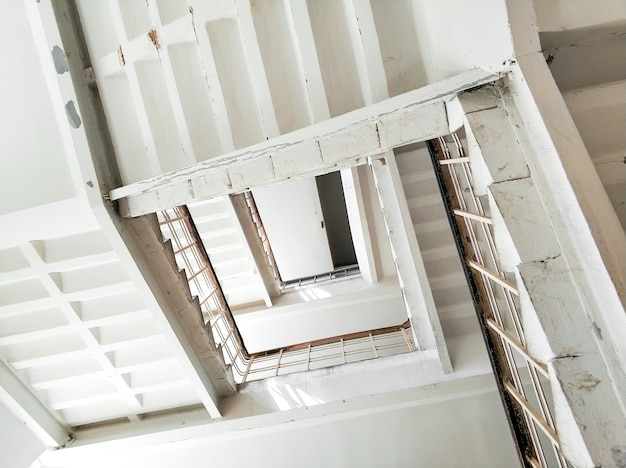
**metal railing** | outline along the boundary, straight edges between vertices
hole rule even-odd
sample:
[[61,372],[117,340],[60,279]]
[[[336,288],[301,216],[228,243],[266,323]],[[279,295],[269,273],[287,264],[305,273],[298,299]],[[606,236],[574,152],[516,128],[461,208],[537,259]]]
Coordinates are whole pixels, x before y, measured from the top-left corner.
[[[454,134],[447,139],[441,138],[427,142],[462,260],[498,385],[520,456],[524,465],[532,467],[569,466],[562,453],[552,414],[549,387],[550,383],[547,366],[532,357],[526,347],[526,338],[519,311],[518,292],[514,279],[508,277],[501,267],[494,241],[493,228],[487,205],[474,191],[473,179],[468,157],[458,136]],[[455,156],[450,149],[449,142],[454,148]]]
[[244,380],[256,380],[288,373],[306,371],[402,353],[415,350],[407,322],[399,326],[325,339],[279,349],[264,353],[255,354],[250,356],[247,372],[244,376]]
[[347,363],[407,352],[415,350],[408,321],[398,326],[339,336],[286,347],[260,353],[248,354],[207,253],[187,208],[182,206],[157,213],[163,237],[172,241],[174,254],[178,267],[185,270],[192,295],[197,297],[205,321],[205,325],[214,338],[216,345],[222,349],[224,360],[231,367],[236,384],[241,384],[250,381],[296,372],[313,370]]
[[248,354],[222,290],[203,243],[188,210],[184,205],[157,213],[163,237],[172,241],[176,262],[179,268],[185,270],[192,296],[197,297],[205,321],[205,325],[211,333],[217,346],[221,347],[226,364],[232,366],[235,375],[245,372]]
[[264,251],[275,280],[276,280],[280,287],[284,287],[284,283],[281,277],[270,243],[255,202],[252,192],[247,191],[243,194],[247,205],[250,216],[255,226]]

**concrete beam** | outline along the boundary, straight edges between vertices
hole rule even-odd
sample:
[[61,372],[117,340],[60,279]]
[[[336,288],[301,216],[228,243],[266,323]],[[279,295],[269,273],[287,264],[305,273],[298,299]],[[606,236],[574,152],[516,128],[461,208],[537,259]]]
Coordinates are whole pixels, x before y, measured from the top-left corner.
[[[170,415],[147,419],[133,425],[88,428],[80,432],[70,449],[47,453],[44,460],[52,465],[64,466],[77,457],[91,458],[109,452],[122,452],[129,449],[150,450],[172,444],[196,444],[207,438],[239,437],[247,432],[290,430],[297,426],[317,425],[323,422],[379,412],[385,408],[400,409],[495,391],[495,383],[489,371],[489,366],[477,336],[467,336],[455,341],[458,346],[460,369],[453,374],[443,374],[434,350],[379,358],[373,361],[350,363],[339,368],[340,373],[326,369],[287,375],[247,384],[239,393],[228,400],[226,418],[217,425],[207,420],[205,415],[185,411],[173,419]],[[418,368],[422,371],[407,374],[406,367]],[[298,400],[298,395],[304,395],[304,402]]]
[[355,58],[363,102],[367,105],[387,99],[389,95],[378,36],[375,26],[371,3],[367,0],[344,0],[343,4],[345,9],[350,37]]
[[103,197],[111,187],[119,184],[120,177],[115,164],[111,142],[106,129],[105,118],[97,92],[88,83],[83,72],[90,64],[83,40],[81,27],[75,5],[71,2],[43,0],[28,5],[29,18],[34,29],[36,40],[43,50],[52,50],[55,46],[65,51],[65,59],[70,73],[56,74],[50,55],[42,56],[44,72],[48,78],[54,105],[63,110],[66,102],[72,102],[76,113],[69,121],[64,111],[56,116],[69,162],[79,183],[81,195],[86,199],[90,209],[122,263],[130,279],[141,294],[155,321],[209,414],[213,417],[221,417],[218,407],[220,396],[234,393],[234,383],[223,365],[223,360],[204,326],[198,304],[192,300],[187,282],[174,265],[173,252],[165,249],[155,217],[127,220],[120,218],[111,202],[103,202]]
[[375,256],[370,233],[370,224],[367,218],[367,212],[364,205],[364,199],[357,167],[341,170],[341,177],[352,238],[357,260],[362,277],[371,284],[377,283],[381,275]]
[[[626,418],[618,396],[623,390],[609,373],[603,357],[595,344],[596,335],[602,336],[602,331],[586,316],[568,267],[562,256],[541,261],[525,263],[519,266],[518,287],[521,291],[521,301],[526,315],[532,315],[531,319],[540,325],[542,333],[529,333],[528,320],[522,315],[529,351],[548,364],[556,427],[563,453],[573,465],[583,467],[610,466],[614,463],[613,454],[626,440],[626,429],[623,423]],[[538,348],[542,348],[549,355],[537,356]]]
[[272,299],[280,296],[281,293],[278,281],[275,277],[264,249],[263,245],[249,211],[247,203],[243,194],[238,194],[230,197],[230,203],[250,254],[265,289],[266,303],[268,307],[272,307]]
[[370,164],[372,169],[389,239],[408,316],[411,321],[415,341],[419,349],[437,349],[444,372],[451,372],[452,368],[437,311],[408,208],[394,154],[391,150],[379,158],[370,158]]
[[[521,317],[529,353],[535,358],[548,364],[554,401],[556,428],[564,455],[576,466],[614,465],[613,451],[626,440],[626,430],[622,423],[626,416],[624,401],[624,360],[620,353],[625,320],[623,312],[611,322],[605,322],[607,312],[592,298],[598,293],[580,281],[580,275],[601,274],[604,264],[596,265],[593,255],[585,259],[578,258],[566,239],[572,234],[563,230],[565,224],[578,233],[589,226],[583,219],[580,225],[572,224],[581,213],[572,185],[567,182],[563,166],[556,163],[568,156],[557,152],[557,148],[568,144],[571,151],[585,151],[570,141],[566,108],[559,117],[558,133],[553,108],[547,117],[553,126],[550,132],[540,114],[528,112],[534,102],[530,95],[521,92],[524,80],[518,70],[510,75],[508,85],[515,84],[516,94],[502,86],[488,86],[479,93],[464,93],[459,98],[466,111],[466,124],[476,142],[474,158],[482,157],[484,168],[489,175],[488,190],[491,211],[497,214],[494,229],[506,229],[504,235],[496,235],[496,242],[507,239],[506,245],[497,247],[502,253],[515,248],[517,284],[520,291]],[[592,238],[577,237],[578,247],[599,253]],[[592,168],[586,180],[579,178],[576,183],[589,185],[592,199],[597,176]],[[607,300],[620,303],[614,288]],[[600,212],[607,208],[601,197],[596,200]],[[542,162],[554,161],[548,173]]]
[[290,30],[292,40],[295,46],[297,60],[305,90],[307,105],[307,110],[311,122],[320,122],[329,118],[330,113],[318,58],[306,0],[282,0]]
[[110,192],[111,199],[119,201],[121,213],[125,216],[136,216],[211,197],[240,192],[253,187],[272,184],[292,178],[319,175],[363,162],[365,157],[382,153],[398,146],[437,137],[450,133],[445,102],[461,91],[496,80],[497,75],[477,69],[472,71],[410,92],[291,133],[178,170],[115,189]]
[[53,415],[31,392],[7,366],[4,362],[0,360],[0,401],[27,427],[48,447],[61,447],[71,439],[70,429],[56,419]]

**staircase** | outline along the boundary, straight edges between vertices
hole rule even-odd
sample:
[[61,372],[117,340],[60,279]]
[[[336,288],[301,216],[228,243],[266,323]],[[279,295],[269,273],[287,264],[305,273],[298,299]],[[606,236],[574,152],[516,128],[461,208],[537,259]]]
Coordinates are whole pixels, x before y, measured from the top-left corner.
[[235,309],[247,306],[263,304],[270,305],[269,297],[241,228],[229,197],[218,197],[189,205],[188,208],[204,245],[230,308]]
[[441,322],[445,337],[449,338],[470,333],[478,333],[479,329],[466,281],[432,166],[431,159],[425,144],[418,144],[396,150],[396,159],[415,232],[424,262],[430,286]]

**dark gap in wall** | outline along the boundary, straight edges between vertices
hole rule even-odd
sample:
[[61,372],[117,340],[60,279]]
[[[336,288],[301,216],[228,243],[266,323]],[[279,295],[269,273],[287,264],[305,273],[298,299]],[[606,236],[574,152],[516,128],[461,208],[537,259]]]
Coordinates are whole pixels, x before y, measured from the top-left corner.
[[328,174],[316,177],[316,182],[323,214],[325,226],[334,267],[337,268],[356,264],[357,261],[350,229],[342,182],[339,171]]

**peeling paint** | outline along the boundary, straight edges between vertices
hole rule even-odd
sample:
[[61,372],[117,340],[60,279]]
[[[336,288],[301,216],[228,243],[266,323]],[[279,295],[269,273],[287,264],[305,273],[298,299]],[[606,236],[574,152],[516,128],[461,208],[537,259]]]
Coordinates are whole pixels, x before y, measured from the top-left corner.
[[147,35],[148,37],[158,51],[160,48],[160,44],[159,42],[157,30],[153,28],[149,31]]
[[124,67],[126,63],[124,54],[122,48],[121,44],[118,48],[117,52],[118,54],[118,59],[121,66]]
[[580,357],[580,354],[578,353],[567,353],[569,354],[565,354],[559,355],[554,357],[553,360],[561,359],[576,358]]
[[591,322],[592,328],[595,334],[598,339],[603,340],[601,329],[597,324],[596,322]]
[[626,468],[626,445],[619,445],[611,447],[611,457],[615,463],[616,468]]
[[601,380],[589,373],[585,372],[582,379],[578,382],[578,388],[582,390],[593,391],[601,382]]
[[69,71],[69,69],[66,56],[65,51],[58,46],[55,45],[52,50],[51,53],[56,72],[61,75]]
[[76,129],[80,127],[82,123],[79,115],[75,106],[74,101],[71,100],[66,103],[65,107],[65,111],[68,119],[68,122],[72,128]]

